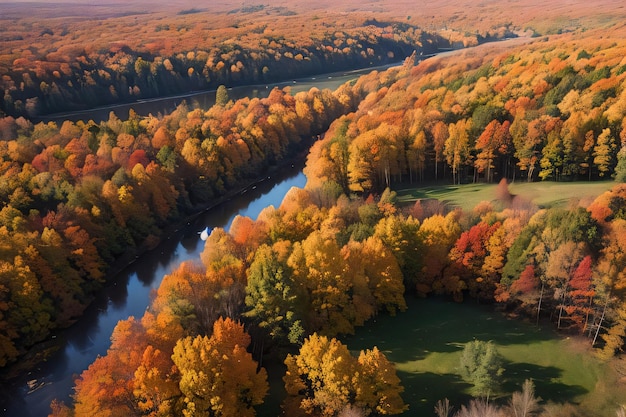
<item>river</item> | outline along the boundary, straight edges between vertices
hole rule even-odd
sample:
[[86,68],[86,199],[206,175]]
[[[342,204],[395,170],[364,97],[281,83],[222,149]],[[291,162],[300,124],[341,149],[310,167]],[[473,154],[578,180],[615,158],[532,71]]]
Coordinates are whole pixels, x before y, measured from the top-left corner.
[[[183,100],[193,109],[197,108],[208,109],[215,103],[216,90],[207,90],[172,96],[141,100],[131,103],[107,106],[87,110],[39,116],[33,119],[34,122],[55,122],[59,124],[66,120],[76,121],[81,120],[92,120],[96,123],[108,120],[111,112],[123,120],[128,118],[129,110],[133,109],[138,115],[145,116],[171,113]],[[296,78],[292,80],[276,83],[239,86],[228,88],[229,98],[235,100],[246,97],[255,97],[262,98],[267,97],[274,87],[282,88],[290,86],[292,94],[308,90],[313,87],[334,90],[344,83],[375,70],[384,70],[401,64],[401,62],[395,62],[390,64],[347,71],[334,72],[303,78]]]
[[[52,336],[58,342],[59,350],[37,368],[18,380],[0,395],[0,409],[6,417],[43,417],[49,414],[51,400],[56,399],[70,403],[74,378],[79,375],[100,355],[104,355],[110,345],[110,336],[117,322],[132,316],[141,317],[150,302],[152,292],[157,289],[164,275],[169,273],[185,260],[198,260],[203,247],[199,233],[207,227],[230,227],[230,223],[237,214],[255,218],[262,209],[270,205],[278,206],[289,189],[294,186],[303,187],[306,181],[300,165],[282,171],[279,177],[269,178],[238,196],[204,213],[169,237],[155,249],[145,254],[115,277],[110,285],[102,291],[75,325]],[[126,119],[131,108],[141,116],[171,113],[184,99],[191,108],[208,108],[215,103],[215,90],[211,90],[161,98],[150,99],[128,104],[110,106],[75,112],[43,116],[34,121],[61,123],[65,120],[92,120],[97,123],[108,120],[112,111],[121,119]],[[374,70],[383,70],[398,64],[394,63],[388,65],[330,73],[265,85],[252,85],[229,88],[228,93],[231,100],[246,97],[266,97],[274,87],[290,87],[292,94],[315,87],[334,90],[344,83]]]
[[[116,276],[112,282],[89,307],[79,322],[58,334],[60,349],[48,361],[29,373],[2,394],[6,402],[2,407],[4,415],[12,417],[46,417],[50,411],[50,403],[54,398],[70,403],[74,377],[78,375],[90,365],[98,355],[104,355],[110,345],[110,336],[117,322],[132,316],[141,317],[149,304],[152,292],[158,288],[163,276],[173,271],[182,261],[199,259],[205,243],[200,239],[200,232],[206,228],[222,227],[228,230],[235,215],[247,216],[255,219],[262,209],[270,205],[278,206],[290,187],[304,187],[306,179],[302,172],[303,164],[301,163],[284,170],[279,174],[255,185],[236,197],[200,214],[162,242],[158,247],[142,256]],[[30,392],[29,380],[38,388]]]
[[[155,249],[143,255],[114,278],[109,286],[102,291],[76,324],[52,336],[60,349],[46,361],[0,393],[0,409],[6,417],[46,417],[49,413],[51,400],[56,399],[70,403],[74,378],[81,374],[99,355],[104,355],[110,345],[110,336],[117,322],[132,316],[141,317],[150,302],[152,292],[157,289],[164,275],[170,273],[182,262],[188,260],[198,260],[204,246],[199,233],[206,228],[223,227],[228,229],[233,218],[237,215],[249,216],[254,219],[262,209],[270,205],[278,206],[286,193],[292,186],[303,187],[306,181],[302,163],[281,171],[280,175],[269,178],[236,197],[205,212],[167,238]],[[45,116],[36,121],[61,123],[65,120],[92,120],[97,123],[108,120],[110,112],[114,112],[121,120],[127,118],[129,109],[135,110],[140,116],[170,113],[184,100],[193,108],[209,108],[215,102],[215,90],[211,90],[120,105],[110,106],[83,111]],[[246,97],[266,97],[274,87],[282,88],[289,86],[293,94],[313,87],[335,89],[344,83],[374,70],[384,70],[399,63],[382,66],[330,73],[273,84],[233,87],[228,90],[231,99]]]

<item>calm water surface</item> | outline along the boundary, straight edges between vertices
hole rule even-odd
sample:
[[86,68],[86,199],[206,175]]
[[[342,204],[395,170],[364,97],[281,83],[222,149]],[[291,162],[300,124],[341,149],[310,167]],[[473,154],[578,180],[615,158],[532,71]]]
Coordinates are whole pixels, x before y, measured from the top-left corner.
[[[280,176],[269,178],[229,201],[203,213],[179,229],[155,249],[142,256],[118,275],[89,308],[77,324],[55,336],[61,343],[60,350],[45,363],[25,377],[2,395],[8,397],[1,409],[4,415],[13,417],[44,417],[50,413],[49,403],[55,398],[70,403],[74,378],[88,367],[98,355],[104,355],[110,345],[110,336],[117,322],[132,316],[141,317],[150,302],[152,292],[158,288],[164,275],[171,273],[182,262],[188,260],[198,260],[205,244],[200,238],[200,232],[206,228],[222,227],[228,230],[235,216],[242,215],[255,219],[262,209],[270,205],[279,206],[284,196],[291,187],[304,187],[306,179],[299,164],[282,171]],[[39,388],[30,392],[29,381]]]
[[[117,275],[110,286],[105,288],[77,323],[72,327],[53,336],[59,343],[59,351],[46,362],[30,372],[11,387],[1,387],[0,400],[0,414],[12,417],[43,417],[49,415],[51,402],[54,398],[70,404],[74,379],[93,362],[98,355],[104,355],[110,345],[110,336],[117,322],[132,316],[141,318],[151,299],[151,295],[159,286],[163,276],[170,273],[186,260],[198,260],[204,245],[199,233],[206,228],[223,227],[228,229],[236,214],[255,218],[261,210],[270,205],[279,206],[286,192],[293,186],[303,187],[306,181],[301,164],[282,171],[280,176],[269,178],[233,199],[202,214],[167,238],[155,249],[143,255]],[[141,115],[170,114],[184,99],[191,108],[208,108],[215,103],[215,90],[169,97],[144,100],[134,103],[41,117],[39,121],[61,123],[65,120],[93,120],[97,123],[108,120],[111,111],[124,120],[131,108]],[[383,70],[399,63],[389,65],[331,73],[273,84],[236,87],[228,89],[231,100],[246,97],[266,97],[274,87],[290,87],[292,94],[308,90],[313,87],[335,89],[344,83],[374,70]]]
[[[141,318],[151,299],[151,295],[159,286],[163,276],[170,273],[186,260],[198,260],[204,246],[199,233],[206,228],[223,227],[227,229],[236,215],[248,216],[255,219],[262,209],[270,205],[279,206],[286,192],[292,187],[303,187],[306,182],[301,164],[282,171],[280,176],[269,178],[229,201],[203,213],[168,237],[155,249],[143,255],[114,278],[110,286],[104,289],[75,325],[53,336],[58,341],[60,348],[49,360],[9,387],[3,387],[0,396],[0,414],[12,417],[43,417],[49,415],[51,402],[54,398],[70,404],[74,379],[93,362],[98,355],[104,355],[110,345],[110,336],[117,322],[132,316]],[[140,115],[170,114],[184,99],[193,108],[208,108],[215,103],[215,90],[163,98],[144,100],[136,103],[112,106],[89,110],[41,117],[39,121],[61,123],[65,120],[93,120],[97,123],[108,120],[110,112],[114,112],[121,120],[127,118],[129,109],[133,109]],[[266,97],[273,88],[290,86],[292,94],[308,90],[313,87],[335,89],[344,83],[374,70],[383,70],[399,63],[389,65],[331,73],[274,84],[236,87],[228,90],[231,99],[246,97]]]

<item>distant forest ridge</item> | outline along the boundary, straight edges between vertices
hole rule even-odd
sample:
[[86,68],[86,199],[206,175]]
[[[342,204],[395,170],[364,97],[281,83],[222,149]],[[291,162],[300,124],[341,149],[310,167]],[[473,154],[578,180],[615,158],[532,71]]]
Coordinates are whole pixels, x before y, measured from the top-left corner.
[[303,76],[383,64],[403,59],[416,50],[431,53],[443,48],[462,47],[513,35],[513,26],[508,24],[485,31],[462,32],[445,27],[425,26],[407,16],[400,18],[394,14],[353,10],[346,12],[300,10],[289,5],[235,5],[216,11],[214,6],[162,10],[159,6],[149,12],[132,3],[125,5],[71,6],[44,4],[36,8],[17,3],[8,3],[1,19],[3,23],[0,33],[0,69],[3,99],[0,103],[0,114],[29,117],[59,112],[77,110],[213,88],[223,84],[229,86],[285,80],[296,75]]

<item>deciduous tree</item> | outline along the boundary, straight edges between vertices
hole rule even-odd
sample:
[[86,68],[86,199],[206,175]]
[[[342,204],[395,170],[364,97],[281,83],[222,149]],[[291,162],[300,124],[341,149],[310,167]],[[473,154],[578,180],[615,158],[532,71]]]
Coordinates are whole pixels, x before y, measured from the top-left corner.
[[207,416],[223,417],[246,416],[250,417],[255,415],[254,406],[261,404],[268,390],[266,369],[257,370],[258,366],[246,349],[250,342],[250,337],[243,331],[243,326],[227,319],[216,323],[213,336],[209,337],[205,336],[187,337],[178,341],[174,349],[172,358],[180,373],[180,389],[183,395],[184,407],[182,411],[185,416]]
[[461,179],[460,174],[461,167],[469,162],[470,156],[470,148],[469,135],[468,131],[471,126],[471,120],[460,119],[457,123],[450,124],[448,127],[449,135],[445,142],[444,153],[447,163],[451,167],[453,176],[453,183],[459,184]]
[[357,360],[357,370],[354,377],[354,385],[356,389],[356,393],[355,404],[361,409],[365,411],[366,415],[391,415],[400,414],[408,409],[408,405],[405,404],[400,395],[404,390],[398,377],[394,366],[379,349],[375,347],[371,350],[361,351]]
[[531,379],[525,379],[521,392],[517,391],[513,393],[511,398],[509,401],[509,407],[512,412],[514,417],[530,417],[536,414],[540,409],[539,403],[542,399],[535,396],[534,384]]
[[351,402],[351,397],[354,393],[352,379],[355,373],[355,360],[350,354],[346,346],[337,340],[328,338],[314,333],[305,340],[297,355],[289,354],[285,360],[287,370],[284,379],[287,395],[284,406],[285,412],[290,415],[298,415],[301,408],[305,413],[325,416],[333,416]]
[[308,301],[310,304],[308,318],[305,323],[305,328],[320,332],[324,334],[333,335],[340,333],[354,333],[354,308],[350,298],[352,284],[343,273],[343,264],[340,253],[340,249],[334,240],[323,236],[320,232],[314,232],[302,243],[296,242],[292,253],[288,260],[288,264],[292,269],[296,283],[306,289]]
[[351,356],[346,346],[337,340],[314,334],[306,339],[297,355],[288,355],[285,361],[287,369],[284,379],[287,395],[282,409],[289,415],[298,415],[302,413],[324,416],[335,416],[349,406],[354,406],[368,415],[390,415],[402,413],[407,408],[400,396],[403,390],[393,366],[377,348],[361,352],[358,359]]

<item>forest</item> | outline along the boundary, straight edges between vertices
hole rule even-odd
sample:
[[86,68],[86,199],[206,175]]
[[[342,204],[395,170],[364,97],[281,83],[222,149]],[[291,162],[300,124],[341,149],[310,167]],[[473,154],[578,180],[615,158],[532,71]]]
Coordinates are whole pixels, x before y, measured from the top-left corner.
[[[59,20],[50,12],[31,18],[28,9],[15,8],[4,16],[6,30],[0,33],[5,53],[0,55],[0,70],[4,95],[0,108],[7,115],[33,118],[50,113],[68,111],[200,90],[215,89],[220,85],[265,84],[301,76],[372,66],[401,60],[417,48],[428,54],[461,43],[469,44],[511,35],[504,27],[495,33],[475,34],[466,38],[447,36],[424,30],[409,21],[377,21],[362,13],[320,17],[307,13],[299,14],[289,8],[260,5],[206,13],[192,9],[182,10],[175,14],[159,10],[149,14],[132,9],[128,16],[111,18],[115,10],[86,7],[77,11],[78,16],[71,20]],[[95,28],[103,33],[96,41],[89,38]],[[94,13],[99,18],[94,29],[92,20]],[[327,23],[328,18],[335,22],[331,28]],[[134,30],[139,25],[139,34]]]
[[[184,263],[164,279],[145,315],[120,321],[111,337],[111,348],[77,378],[72,404],[52,403],[52,416],[115,415],[253,416],[268,394],[268,371],[261,365],[264,357],[284,364],[284,415],[359,416],[399,414],[408,410],[394,366],[377,347],[351,353],[340,340],[380,314],[391,315],[406,310],[408,297],[441,296],[487,304],[531,322],[548,321],[562,334],[582,339],[605,361],[621,356],[626,340],[626,147],[626,25],[616,15],[585,14],[585,5],[570,9],[566,22],[555,18],[564,10],[554,5],[543,15],[506,12],[468,31],[468,24],[494,2],[469,8],[452,20],[449,8],[433,9],[436,17],[408,15],[400,2],[375,19],[330,8],[336,27],[305,6],[257,6],[219,10],[181,9],[175,16],[156,6],[154,13],[113,16],[111,8],[96,9],[94,20],[105,27],[98,42],[86,42],[92,21],[60,18],[51,7],[45,26],[12,3],[5,18],[19,18],[14,26],[3,25],[0,62],[4,91],[0,125],[0,363],[7,371],[53,331],[73,324],[119,266],[157,244],[168,228],[306,153],[306,188],[291,190],[279,207],[267,207],[256,220],[238,216],[229,231],[214,228],[198,261]],[[218,88],[215,107],[192,109],[183,102],[172,114],[140,116],[132,111],[124,121],[112,113],[107,122],[39,122],[38,115],[206,88]],[[289,87],[272,90],[267,98],[229,99],[225,85],[264,82],[327,68],[347,68],[402,58],[403,64],[357,78],[334,91],[314,89],[292,95]],[[597,181],[610,179],[617,184],[592,201],[574,201],[566,208],[544,208],[509,192],[508,183],[524,181]],[[394,189],[439,182],[458,184],[473,182],[498,183],[497,196],[467,212],[432,200],[400,205]],[[475,400],[455,415],[518,415],[520,395],[535,399],[531,381],[501,407]],[[140,33],[123,44],[110,38],[130,31],[128,21],[142,22]],[[465,49],[422,60],[418,54],[452,46]],[[561,416],[594,415],[570,405],[560,408]],[[556,415],[536,405],[524,415]],[[442,399],[436,415],[450,415]]]

